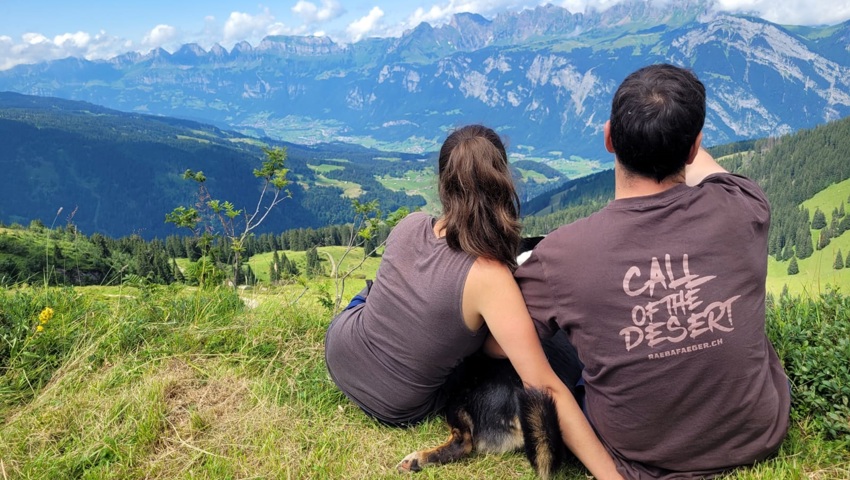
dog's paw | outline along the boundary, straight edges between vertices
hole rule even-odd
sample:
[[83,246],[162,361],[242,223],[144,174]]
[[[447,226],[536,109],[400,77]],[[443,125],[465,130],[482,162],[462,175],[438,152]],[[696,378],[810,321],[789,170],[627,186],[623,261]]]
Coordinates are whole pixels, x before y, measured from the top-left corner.
[[405,457],[402,461],[397,464],[396,468],[399,473],[410,473],[417,472],[421,471],[421,469],[418,452],[413,452]]

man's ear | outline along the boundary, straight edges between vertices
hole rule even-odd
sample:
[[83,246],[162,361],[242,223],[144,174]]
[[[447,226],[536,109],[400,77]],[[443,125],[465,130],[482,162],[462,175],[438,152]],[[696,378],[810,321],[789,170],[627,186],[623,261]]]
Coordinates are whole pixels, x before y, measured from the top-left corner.
[[696,139],[689,153],[689,156],[686,165],[692,164],[697,155],[699,151],[701,146],[702,136],[702,131],[700,131],[696,138]]
[[616,154],[614,149],[613,144],[610,133],[610,120],[607,120],[604,126],[604,142],[606,149],[609,153]]

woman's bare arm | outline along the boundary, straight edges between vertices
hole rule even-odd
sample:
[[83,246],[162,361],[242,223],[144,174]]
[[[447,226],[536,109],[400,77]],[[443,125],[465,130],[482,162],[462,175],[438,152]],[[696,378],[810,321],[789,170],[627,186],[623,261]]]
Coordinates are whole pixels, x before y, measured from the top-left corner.
[[467,279],[463,300],[465,316],[472,309],[483,317],[493,337],[511,362],[526,386],[542,389],[550,394],[555,402],[563,439],[566,445],[597,479],[621,479],[613,460],[604,448],[569,390],[553,371],[545,355],[519,289],[509,269],[497,262],[479,258],[473,266]]

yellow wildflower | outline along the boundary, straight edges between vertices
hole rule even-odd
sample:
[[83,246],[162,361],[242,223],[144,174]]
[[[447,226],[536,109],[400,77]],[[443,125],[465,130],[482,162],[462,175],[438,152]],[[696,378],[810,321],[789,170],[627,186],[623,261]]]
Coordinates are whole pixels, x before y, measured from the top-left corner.
[[52,318],[54,314],[54,310],[53,309],[49,307],[45,307],[39,315],[39,320],[41,324],[44,324],[48,322]]
[[38,325],[36,328],[37,332],[42,332],[44,329],[43,325]]

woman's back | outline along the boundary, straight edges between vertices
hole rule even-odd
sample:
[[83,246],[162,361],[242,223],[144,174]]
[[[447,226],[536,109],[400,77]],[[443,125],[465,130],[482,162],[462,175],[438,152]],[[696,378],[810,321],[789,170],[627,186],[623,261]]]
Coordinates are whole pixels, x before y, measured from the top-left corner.
[[464,358],[479,348],[486,337],[486,326],[473,333],[464,325],[462,310],[463,289],[469,270],[476,258],[464,252],[449,248],[445,240],[434,233],[434,218],[424,213],[412,213],[396,226],[389,237],[380,267],[366,303],[342,313],[329,328],[326,343],[328,368],[335,381],[352,400],[374,416],[389,423],[403,423],[417,421],[441,406],[440,390],[454,367]]

